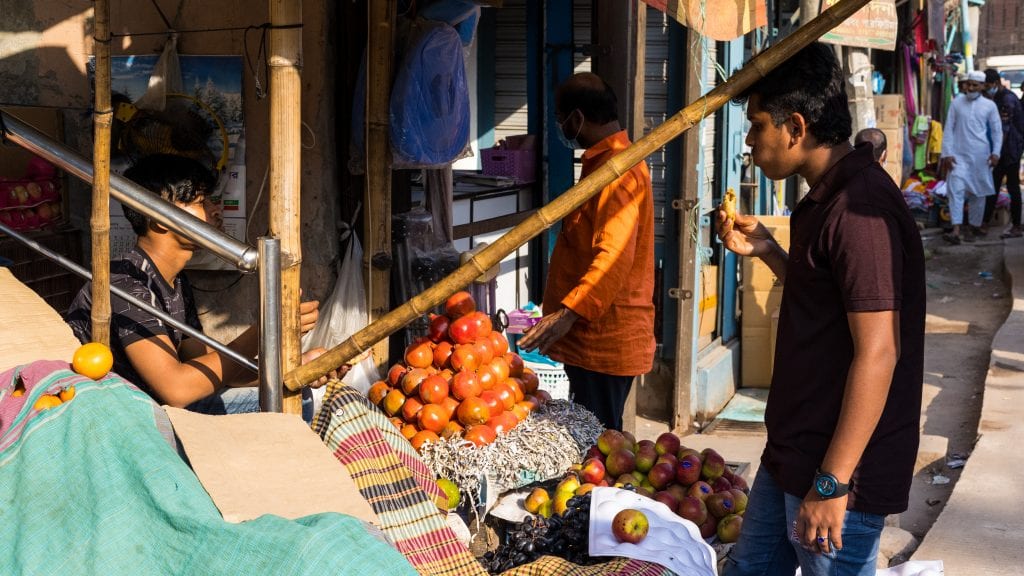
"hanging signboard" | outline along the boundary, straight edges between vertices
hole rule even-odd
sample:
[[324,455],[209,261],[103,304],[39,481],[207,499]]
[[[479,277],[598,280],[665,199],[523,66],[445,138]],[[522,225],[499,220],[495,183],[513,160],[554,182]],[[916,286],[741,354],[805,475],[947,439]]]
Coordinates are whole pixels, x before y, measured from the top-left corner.
[[682,24],[709,38],[720,41],[729,41],[740,37],[756,28],[767,25],[767,10],[765,0],[737,0],[729,2],[718,2],[710,3],[705,0],[644,0],[645,3],[667,14]]
[[[870,3],[821,37],[822,42],[854,47],[858,47],[893,51],[895,47],[898,28],[897,12],[895,6],[895,0],[872,0]],[[822,11],[826,10],[839,2],[839,0],[822,0]]]

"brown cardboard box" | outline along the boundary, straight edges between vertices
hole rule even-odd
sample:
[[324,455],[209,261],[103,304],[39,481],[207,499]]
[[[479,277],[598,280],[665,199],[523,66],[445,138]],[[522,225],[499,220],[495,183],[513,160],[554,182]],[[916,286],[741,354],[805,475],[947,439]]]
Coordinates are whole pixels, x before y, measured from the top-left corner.
[[769,328],[772,313],[781,306],[782,287],[775,287],[769,290],[750,291],[745,289],[742,295],[743,327]]
[[773,358],[770,353],[770,328],[766,326],[758,328],[745,328],[741,340],[741,386],[746,387],[767,388],[771,385],[772,363]]
[[902,188],[902,181],[903,163],[902,165],[904,143],[903,138],[904,128],[901,126],[897,128],[880,128],[885,135],[887,143],[887,153],[884,165],[885,170],[893,179],[896,184]]
[[697,311],[699,322],[699,337],[711,336],[716,328],[718,313],[718,267],[713,265],[707,265],[701,267],[700,296]]
[[[742,258],[742,264],[743,284],[744,290],[766,291],[779,284],[778,280],[768,266],[759,258]],[[759,216],[758,220],[770,231],[782,248],[788,250],[790,234],[788,216]]]
[[874,102],[876,127],[883,129],[903,128],[906,123],[906,115],[904,107],[904,99],[902,95],[898,94],[892,94],[888,95],[874,95]]

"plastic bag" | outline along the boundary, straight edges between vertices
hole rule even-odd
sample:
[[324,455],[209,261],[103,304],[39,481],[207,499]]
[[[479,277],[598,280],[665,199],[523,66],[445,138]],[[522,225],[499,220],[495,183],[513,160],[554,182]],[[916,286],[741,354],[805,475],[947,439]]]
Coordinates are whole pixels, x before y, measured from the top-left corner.
[[[363,253],[359,239],[350,230],[348,250],[339,267],[337,281],[331,294],[321,307],[319,319],[313,329],[302,338],[302,352],[318,347],[331,348],[341,343],[359,330],[366,326],[368,319],[365,290],[363,286],[361,265]],[[362,394],[366,394],[371,384],[380,378],[371,354],[352,367],[341,381],[357,390]],[[326,389],[323,387],[312,390],[314,414],[318,412]]]

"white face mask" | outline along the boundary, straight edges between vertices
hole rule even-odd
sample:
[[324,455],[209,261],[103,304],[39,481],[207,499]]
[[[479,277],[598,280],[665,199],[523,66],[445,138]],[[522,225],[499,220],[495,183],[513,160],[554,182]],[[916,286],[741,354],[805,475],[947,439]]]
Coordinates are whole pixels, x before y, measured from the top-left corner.
[[965,96],[968,100],[974,100],[978,99],[981,95],[981,92],[967,92],[966,91]]
[[571,115],[577,112],[579,110],[573,110],[567,118],[563,122],[557,123],[557,135],[561,143],[568,148],[573,150],[582,148],[577,139],[583,127],[583,123],[581,122],[580,126],[573,138],[570,139],[565,135],[563,125]]

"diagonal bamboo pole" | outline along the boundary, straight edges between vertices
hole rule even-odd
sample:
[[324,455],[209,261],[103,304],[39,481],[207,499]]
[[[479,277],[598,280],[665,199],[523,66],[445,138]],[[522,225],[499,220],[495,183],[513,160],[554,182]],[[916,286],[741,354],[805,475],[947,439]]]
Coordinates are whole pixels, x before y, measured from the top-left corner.
[[90,223],[92,263],[91,310],[91,340],[109,346],[111,312],[109,287],[110,259],[109,181],[111,128],[112,123],[109,9],[109,0],[96,0],[94,8],[94,44],[95,66],[94,134],[92,202]]
[[484,249],[441,281],[363,329],[315,360],[286,373],[285,384],[289,389],[297,390],[360,354],[366,349],[442,302],[451,294],[467,285],[513,251],[583,204],[607,185],[662,146],[692,127],[740,94],[783,62],[846,19],[867,4],[869,0],[842,0],[831,8],[775,45],[754,58],[728,80],[686,107],[646,136],[618,154],[597,170]]

